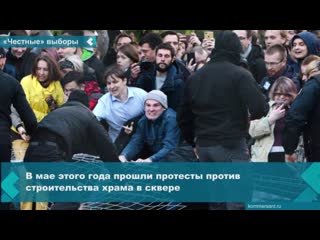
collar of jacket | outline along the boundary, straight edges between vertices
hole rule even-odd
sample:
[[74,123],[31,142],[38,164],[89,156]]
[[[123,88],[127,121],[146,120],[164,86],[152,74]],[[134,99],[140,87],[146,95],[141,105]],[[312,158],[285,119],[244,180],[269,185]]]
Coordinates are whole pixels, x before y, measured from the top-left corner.
[[167,73],[166,79],[162,87],[161,86],[161,90],[172,91],[174,90],[174,80],[177,78],[175,78],[177,75],[177,70],[176,68],[172,63]]
[[166,110],[162,112],[162,113],[157,119],[153,120],[151,120],[147,119],[150,124],[161,125],[162,122],[164,118],[165,114],[166,113],[168,109],[166,109]]

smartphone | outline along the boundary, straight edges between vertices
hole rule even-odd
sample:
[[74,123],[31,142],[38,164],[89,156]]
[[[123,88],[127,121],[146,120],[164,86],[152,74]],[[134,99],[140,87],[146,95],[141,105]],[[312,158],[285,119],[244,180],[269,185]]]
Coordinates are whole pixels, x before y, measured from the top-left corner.
[[205,31],[204,34],[204,39],[211,40],[215,39],[214,38],[214,32],[212,31]]
[[279,106],[285,104],[287,102],[283,101],[280,100],[275,102],[277,106],[278,105]]
[[284,108],[286,110],[290,109],[289,108],[289,107],[286,103],[285,101],[277,101],[276,104],[278,106],[284,105],[283,109]]
[[188,44],[192,35],[191,34],[187,34],[186,36],[186,40]]
[[191,59],[194,59],[193,61],[193,65],[195,63],[195,53],[194,52],[190,52],[188,53],[187,54],[187,63],[189,63]]
[[145,71],[150,72],[148,71],[153,71],[154,67],[154,64],[148,61],[143,61],[139,63],[141,71]]

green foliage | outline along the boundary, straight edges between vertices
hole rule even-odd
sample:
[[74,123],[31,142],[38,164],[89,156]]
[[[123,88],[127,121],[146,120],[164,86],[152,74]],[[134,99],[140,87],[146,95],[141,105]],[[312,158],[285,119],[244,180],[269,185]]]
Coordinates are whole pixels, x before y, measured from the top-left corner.
[[[142,34],[146,31],[150,31],[161,34],[163,32],[168,30],[123,30],[127,33],[130,34],[130,32],[134,33],[135,37],[136,37],[136,41],[139,41],[144,34]],[[174,31],[185,34],[191,34],[193,32],[197,32],[198,30],[172,30]],[[204,30],[199,30],[201,31],[202,31]]]
[[63,30],[51,30],[51,31],[54,36],[58,36],[61,35]]
[[[136,41],[139,41],[146,31],[150,31],[155,32],[160,34],[165,31],[168,31],[166,30],[123,30],[127,33],[130,34],[132,32],[136,38]],[[203,37],[203,32],[206,30],[173,30],[180,33],[187,34],[192,34],[190,33],[195,32],[199,37]],[[61,35],[61,34],[63,30],[51,30],[54,36]]]

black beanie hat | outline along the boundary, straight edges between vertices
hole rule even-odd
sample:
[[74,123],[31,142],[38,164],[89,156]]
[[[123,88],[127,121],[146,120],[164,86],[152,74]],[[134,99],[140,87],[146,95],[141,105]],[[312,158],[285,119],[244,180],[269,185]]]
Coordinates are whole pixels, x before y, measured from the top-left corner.
[[89,101],[88,97],[84,91],[82,90],[73,90],[70,94],[68,99],[68,103],[70,101],[77,101],[83,104],[87,107],[89,107]]

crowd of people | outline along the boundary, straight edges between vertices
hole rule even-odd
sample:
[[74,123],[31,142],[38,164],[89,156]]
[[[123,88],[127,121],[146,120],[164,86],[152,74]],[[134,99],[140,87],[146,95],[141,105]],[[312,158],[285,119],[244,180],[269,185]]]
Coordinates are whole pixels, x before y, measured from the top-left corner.
[[[317,31],[297,30],[258,30],[206,31],[202,34],[183,34],[175,31],[147,32],[136,42],[135,36],[122,31],[63,30],[61,34],[69,36],[97,35],[99,45],[95,48],[63,48],[31,49],[22,47],[0,48],[0,162],[10,162],[13,147],[14,158],[23,161],[71,161],[74,153],[87,153],[99,156],[102,161],[115,162],[293,162],[301,161],[320,162],[320,43]],[[210,203],[208,209],[244,209],[241,204]],[[40,33],[35,30],[2,31],[1,35],[26,36]],[[49,36],[51,31],[39,31]],[[2,208],[9,207],[1,203]]]

